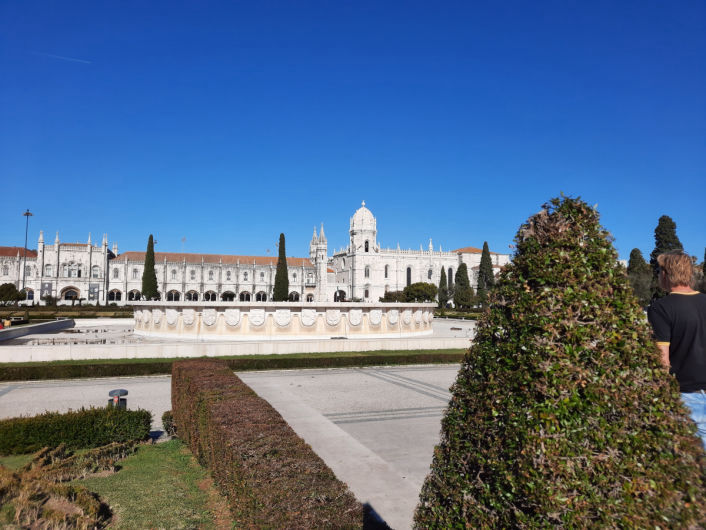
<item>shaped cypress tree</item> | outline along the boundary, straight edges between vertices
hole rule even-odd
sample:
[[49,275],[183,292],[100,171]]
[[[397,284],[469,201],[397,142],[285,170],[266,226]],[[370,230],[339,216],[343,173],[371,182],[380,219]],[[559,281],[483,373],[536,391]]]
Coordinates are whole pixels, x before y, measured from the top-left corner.
[[657,256],[664,253],[675,250],[683,250],[683,246],[676,233],[676,224],[668,215],[664,215],[659,218],[654,234],[655,242],[655,247],[650,256],[650,265],[652,266],[654,278],[656,278],[658,271]]
[[154,243],[152,234],[150,234],[148,241],[144,264],[144,268],[142,278],[142,296],[147,300],[157,300],[159,297],[158,287],[155,268]]
[[279,240],[279,253],[275,277],[273,299],[275,302],[288,300],[289,292],[289,285],[285,246],[285,236],[281,232]]
[[467,267],[466,263],[461,263],[457,269],[454,294],[454,302],[457,308],[464,310],[468,310],[473,303],[474,293],[469,281]]
[[681,402],[677,383],[662,366],[645,317],[633,294],[608,233],[600,226],[597,212],[580,199],[554,199],[520,228],[516,238],[516,253],[511,264],[504,268],[490,296],[491,306],[478,323],[475,339],[460,369],[442,425],[441,441],[435,450],[431,471],[424,484],[415,517],[417,528],[552,528],[619,527],[628,528],[703,527],[706,522],[706,455]]
[[642,307],[647,306],[651,299],[652,270],[649,264],[644,259],[640,250],[635,247],[630,254],[627,270],[629,280],[634,293]]
[[438,300],[440,308],[445,308],[448,302],[449,298],[449,293],[446,273],[444,268],[442,265],[440,279],[438,290]]
[[484,306],[487,304],[487,296],[488,292],[495,283],[495,278],[493,272],[492,263],[487,242],[484,241],[479,268],[477,290],[476,292],[479,300]]

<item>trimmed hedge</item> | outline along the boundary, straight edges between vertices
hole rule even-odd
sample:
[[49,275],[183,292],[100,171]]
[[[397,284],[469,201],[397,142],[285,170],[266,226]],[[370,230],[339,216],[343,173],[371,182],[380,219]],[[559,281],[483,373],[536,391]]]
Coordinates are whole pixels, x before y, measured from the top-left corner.
[[441,442],[435,449],[431,470],[423,486],[414,522],[420,528],[706,528],[706,454],[680,399],[677,382],[662,365],[646,319],[635,297],[607,231],[600,225],[597,211],[579,199],[554,199],[522,226],[516,236],[517,250],[511,264],[504,268],[490,295],[490,306],[477,326],[476,336],[451,391],[451,400],[442,422]]
[[29,453],[45,447],[57,447],[64,442],[67,449],[91,448],[117,442],[127,442],[137,440],[146,440],[149,436],[152,418],[151,412],[144,410],[134,411],[108,407],[83,409],[66,413],[48,412],[36,416],[12,418],[0,421],[0,455]]
[[[234,371],[287,369],[304,368],[324,368],[370,366],[449,363],[462,362],[465,352],[436,353],[428,352],[381,355],[363,353],[344,354],[333,354],[329,357],[299,357],[297,354],[258,358],[254,357],[221,359]],[[6,363],[0,365],[0,381],[16,381],[97,377],[171,374],[173,360],[150,360],[146,362],[138,360],[127,360],[123,362],[106,362],[48,363],[29,365]]]
[[172,377],[172,409],[180,438],[186,442],[200,462],[211,470],[215,480],[228,498],[237,525],[249,528],[284,528],[361,527],[363,523],[363,507],[325,464],[268,403],[259,397],[233,373],[225,362],[217,360],[188,360],[174,362]]

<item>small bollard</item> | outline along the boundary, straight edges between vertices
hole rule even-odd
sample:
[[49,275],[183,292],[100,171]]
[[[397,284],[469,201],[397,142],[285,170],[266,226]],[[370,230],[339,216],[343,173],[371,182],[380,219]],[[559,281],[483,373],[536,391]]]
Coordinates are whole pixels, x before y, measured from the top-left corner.
[[124,389],[116,389],[109,391],[109,398],[108,407],[116,407],[125,410],[127,407],[127,400],[121,396],[128,396],[128,391]]

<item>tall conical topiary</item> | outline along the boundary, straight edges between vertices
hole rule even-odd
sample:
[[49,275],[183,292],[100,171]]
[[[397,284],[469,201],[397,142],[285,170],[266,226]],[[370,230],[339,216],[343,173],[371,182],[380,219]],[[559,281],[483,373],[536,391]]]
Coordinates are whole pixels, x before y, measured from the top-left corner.
[[651,299],[652,270],[649,264],[644,259],[640,250],[634,247],[630,254],[627,270],[628,278],[634,293],[642,307],[646,307],[649,303]]
[[142,278],[142,296],[147,300],[157,300],[159,297],[158,287],[155,268],[154,243],[152,234],[150,234],[148,241],[144,264],[144,268]]
[[597,212],[579,199],[554,199],[518,230],[514,260],[501,273],[490,297],[490,308],[479,321],[476,336],[453,385],[450,403],[442,422],[442,438],[434,453],[431,471],[424,484],[415,517],[417,528],[561,528],[608,527],[638,528],[703,527],[706,522],[706,456],[680,401],[677,382],[662,366],[644,314],[636,300],[607,232],[600,226]]
[[464,310],[469,309],[473,302],[474,294],[473,289],[471,288],[468,276],[467,266],[465,263],[461,263],[457,269],[454,293],[454,303],[457,308]]
[[273,299],[275,302],[280,301],[287,301],[289,294],[289,285],[285,245],[285,236],[281,232],[279,240],[279,253],[275,277]]
[[438,290],[438,302],[441,309],[445,308],[448,302],[449,298],[449,293],[446,273],[444,268],[442,265],[441,270],[440,280]]
[[479,301],[485,306],[487,302],[487,298],[488,292],[495,283],[491,258],[487,242],[484,242],[479,267],[478,280],[476,293]]

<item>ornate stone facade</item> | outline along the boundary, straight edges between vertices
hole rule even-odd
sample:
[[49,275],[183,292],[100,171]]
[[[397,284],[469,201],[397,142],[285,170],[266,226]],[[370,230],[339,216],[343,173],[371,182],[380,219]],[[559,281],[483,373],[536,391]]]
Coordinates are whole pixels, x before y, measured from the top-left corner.
[[[479,248],[469,247],[448,251],[434,250],[430,239],[428,249],[410,250],[382,248],[377,238],[377,221],[364,202],[350,219],[349,244],[328,257],[328,245],[322,224],[319,234],[315,228],[310,245],[308,258],[287,258],[291,301],[312,302],[353,301],[376,302],[388,291],[398,291],[411,283],[426,282],[438,285],[442,267],[453,282],[459,264],[467,263],[471,285],[476,286],[481,253]],[[36,303],[47,294],[69,303],[73,299],[81,299],[87,303],[115,303],[121,305],[139,300],[144,266],[144,251],[130,251],[118,254],[117,244],[109,251],[107,235],[103,237],[101,246],[93,245],[89,234],[88,243],[61,243],[57,234],[54,244],[45,246],[42,231],[36,249],[27,251],[24,281],[21,266],[25,262],[24,249],[15,247],[0,247],[0,283],[13,283],[19,288],[25,285],[29,300]],[[161,299],[165,301],[186,302],[268,302],[272,297],[277,258],[269,256],[218,255],[156,252],[155,266]],[[509,262],[510,255],[490,252],[495,272]],[[226,321],[238,321],[240,316],[226,314]],[[370,317],[373,322],[381,317],[377,314]],[[302,322],[308,321],[311,316],[302,316]],[[166,314],[167,324],[173,316]]]

